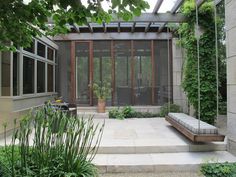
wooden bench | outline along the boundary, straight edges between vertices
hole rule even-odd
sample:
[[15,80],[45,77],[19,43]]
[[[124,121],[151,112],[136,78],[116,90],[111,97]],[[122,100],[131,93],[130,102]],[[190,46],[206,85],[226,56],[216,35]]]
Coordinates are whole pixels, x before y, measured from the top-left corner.
[[218,133],[218,129],[214,126],[209,124],[202,121],[200,121],[200,129],[198,128],[199,124],[199,123],[198,119],[194,118],[183,113],[169,113],[167,117],[166,115],[166,120],[174,127],[189,139],[194,142],[205,142],[220,141],[224,141],[225,136]]

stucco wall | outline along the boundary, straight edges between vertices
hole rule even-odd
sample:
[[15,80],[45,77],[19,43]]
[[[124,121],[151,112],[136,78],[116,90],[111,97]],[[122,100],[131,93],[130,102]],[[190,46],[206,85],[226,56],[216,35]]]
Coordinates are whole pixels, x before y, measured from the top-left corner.
[[228,146],[228,150],[236,154],[236,101],[236,39],[236,1],[234,0],[225,0],[225,5],[226,27],[226,38],[227,44],[226,42],[227,54],[227,110],[227,126]]

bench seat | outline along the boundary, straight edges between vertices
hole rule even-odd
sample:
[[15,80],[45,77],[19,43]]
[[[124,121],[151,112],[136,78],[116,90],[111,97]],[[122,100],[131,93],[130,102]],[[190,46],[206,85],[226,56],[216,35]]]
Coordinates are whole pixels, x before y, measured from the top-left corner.
[[200,130],[199,127],[199,120],[195,118],[190,116],[183,113],[169,113],[166,119],[168,122],[183,134],[189,138],[191,140],[195,142],[200,142],[219,141],[224,141],[224,136],[219,134],[218,131],[218,129],[214,126],[202,121],[200,121]]

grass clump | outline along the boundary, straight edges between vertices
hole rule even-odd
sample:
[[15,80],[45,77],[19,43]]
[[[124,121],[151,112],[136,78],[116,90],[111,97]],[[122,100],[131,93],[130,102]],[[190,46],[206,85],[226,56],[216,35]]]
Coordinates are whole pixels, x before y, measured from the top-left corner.
[[[53,109],[50,105],[46,105],[43,109],[36,110],[34,114],[29,114],[22,119],[19,129],[14,131],[12,138],[12,143],[10,146],[6,146],[0,150],[0,156],[1,172],[6,176],[16,177],[14,176],[41,177],[95,177],[99,175],[96,167],[92,162],[97,152],[101,140],[104,124],[100,126],[98,125],[94,125],[92,118],[85,120],[84,119],[71,116],[58,110]],[[30,145],[32,137],[34,139]]]

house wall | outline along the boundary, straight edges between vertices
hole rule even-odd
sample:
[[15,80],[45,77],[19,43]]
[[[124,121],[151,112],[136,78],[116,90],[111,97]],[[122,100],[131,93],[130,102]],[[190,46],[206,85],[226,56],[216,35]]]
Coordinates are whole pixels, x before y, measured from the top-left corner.
[[178,40],[179,39],[175,38],[172,40],[173,64],[173,103],[178,105],[182,108],[183,112],[187,113],[188,111],[188,105],[187,98],[181,86],[183,71],[184,58],[183,53],[183,49],[178,44]]
[[226,45],[227,51],[226,49],[227,55],[227,110],[227,126],[228,146],[228,150],[236,155],[236,105],[236,53],[236,10],[235,12],[236,6],[236,1],[234,0],[225,0],[225,11],[226,33]]

